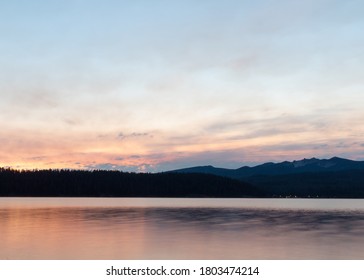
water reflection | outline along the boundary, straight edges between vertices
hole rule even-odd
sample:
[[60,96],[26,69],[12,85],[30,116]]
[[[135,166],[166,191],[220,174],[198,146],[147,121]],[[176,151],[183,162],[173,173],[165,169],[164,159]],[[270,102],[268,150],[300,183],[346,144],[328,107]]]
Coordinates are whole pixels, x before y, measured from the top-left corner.
[[10,207],[0,205],[0,259],[364,259],[364,213],[361,209],[344,211],[345,210],[281,209],[274,208],[220,207],[151,207],[111,206],[86,206],[78,207],[74,206],[38,207]]

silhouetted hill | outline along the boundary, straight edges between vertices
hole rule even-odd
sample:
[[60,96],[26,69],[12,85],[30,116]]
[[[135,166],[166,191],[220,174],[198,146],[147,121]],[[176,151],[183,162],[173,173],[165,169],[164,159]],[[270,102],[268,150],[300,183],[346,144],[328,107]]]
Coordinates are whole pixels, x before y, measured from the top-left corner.
[[179,173],[196,173],[211,174],[233,178],[252,184],[257,188],[267,197],[303,197],[348,198],[364,198],[364,161],[356,161],[335,157],[329,159],[321,159],[312,158],[289,162],[287,161],[279,163],[267,163],[253,167],[243,167],[236,169],[229,169],[217,168],[210,166],[195,167],[172,171]]
[[162,173],[153,174],[143,173],[127,173],[116,171],[101,171],[46,170],[26,171],[20,171],[9,169],[0,168],[0,196],[74,197],[253,197],[264,196],[256,188],[247,183],[235,180],[229,178],[206,174],[184,174]]
[[246,166],[236,169],[232,169],[216,168],[212,166],[202,166],[170,171],[177,173],[196,173],[211,174],[233,178],[240,179],[258,175],[279,175],[294,174],[312,172],[314,173],[339,171],[348,170],[364,170],[364,161],[356,161],[335,157],[328,159],[319,159],[313,158],[290,162],[286,161],[279,163],[273,163],[271,162],[253,167]]

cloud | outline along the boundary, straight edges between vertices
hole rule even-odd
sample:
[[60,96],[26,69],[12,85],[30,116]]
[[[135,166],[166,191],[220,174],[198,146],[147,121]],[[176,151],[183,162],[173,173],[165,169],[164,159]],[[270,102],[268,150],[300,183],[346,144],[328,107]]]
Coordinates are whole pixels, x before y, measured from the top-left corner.
[[43,161],[47,159],[49,157],[45,156],[32,156],[34,157],[29,157],[28,160],[33,161]]
[[96,164],[92,164],[84,166],[85,169],[92,170],[111,170],[127,172],[149,172],[156,171],[153,169],[155,169],[153,165],[146,163],[135,165],[121,165],[110,163],[100,163]]
[[302,128],[291,128],[287,129],[279,128],[269,128],[265,129],[258,129],[255,131],[244,133],[229,137],[226,138],[229,140],[238,140],[249,139],[265,137],[281,135],[286,134],[298,133],[302,132]]
[[[282,131],[293,126],[310,124],[308,125],[315,127],[323,127],[329,119],[325,121],[320,118],[320,114],[316,112],[314,113],[311,112],[303,114],[289,114],[280,111],[278,115],[274,114],[270,116],[262,111],[254,112],[245,117],[240,117],[240,119],[232,120],[220,120],[212,123],[205,127],[205,130],[209,132],[217,132],[222,131],[235,130],[245,128],[263,130],[261,131],[275,130],[279,130],[278,129]],[[259,115],[255,117],[253,116],[259,113]],[[269,116],[262,116],[266,114]],[[287,124],[289,125],[287,128]]]
[[79,120],[69,118],[65,118],[67,119],[64,119],[64,123],[71,126],[74,126],[82,124]]
[[12,93],[9,101],[9,105],[13,108],[18,110],[22,110],[27,109],[32,111],[36,109],[38,110],[42,109],[47,110],[53,109],[58,107],[62,104],[60,98],[57,93],[50,89],[40,86],[36,85],[32,87],[32,86],[27,85],[31,88],[12,88],[11,91]]
[[121,132],[117,135],[117,139],[122,140],[130,138],[141,138],[148,137],[152,138],[154,136],[146,132],[141,132],[143,133],[138,132],[134,132],[129,134],[125,134]]
[[127,158],[134,159],[138,159],[143,158],[139,155],[132,155]]
[[95,164],[92,164],[84,166],[86,169],[95,170],[121,170],[126,166],[120,165],[119,165],[111,163],[99,163]]

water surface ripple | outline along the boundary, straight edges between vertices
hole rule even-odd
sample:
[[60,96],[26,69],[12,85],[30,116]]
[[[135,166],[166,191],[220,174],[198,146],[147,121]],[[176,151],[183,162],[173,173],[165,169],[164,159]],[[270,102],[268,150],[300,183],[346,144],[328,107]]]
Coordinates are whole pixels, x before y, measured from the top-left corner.
[[114,199],[101,198],[95,199],[74,199],[0,198],[0,259],[364,259],[364,212],[362,200],[316,200],[228,199],[130,199],[126,198]]

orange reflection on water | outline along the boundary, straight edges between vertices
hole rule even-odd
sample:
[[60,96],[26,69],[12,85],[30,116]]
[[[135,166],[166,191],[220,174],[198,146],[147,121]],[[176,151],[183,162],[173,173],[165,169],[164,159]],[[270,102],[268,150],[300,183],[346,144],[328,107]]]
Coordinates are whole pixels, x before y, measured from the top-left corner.
[[203,199],[99,198],[62,198],[0,198],[0,259],[364,259],[364,205],[362,200],[280,199]]
[[87,209],[70,208],[66,209],[60,208],[44,208],[28,209],[15,208],[11,209],[0,209],[0,239],[1,246],[0,259],[108,259],[117,256],[121,256],[126,259],[131,258],[136,258],[144,249],[143,237],[144,233],[144,223],[121,223],[115,232],[115,227],[110,228],[107,224],[102,221],[103,217],[87,217],[94,214],[89,213]]

